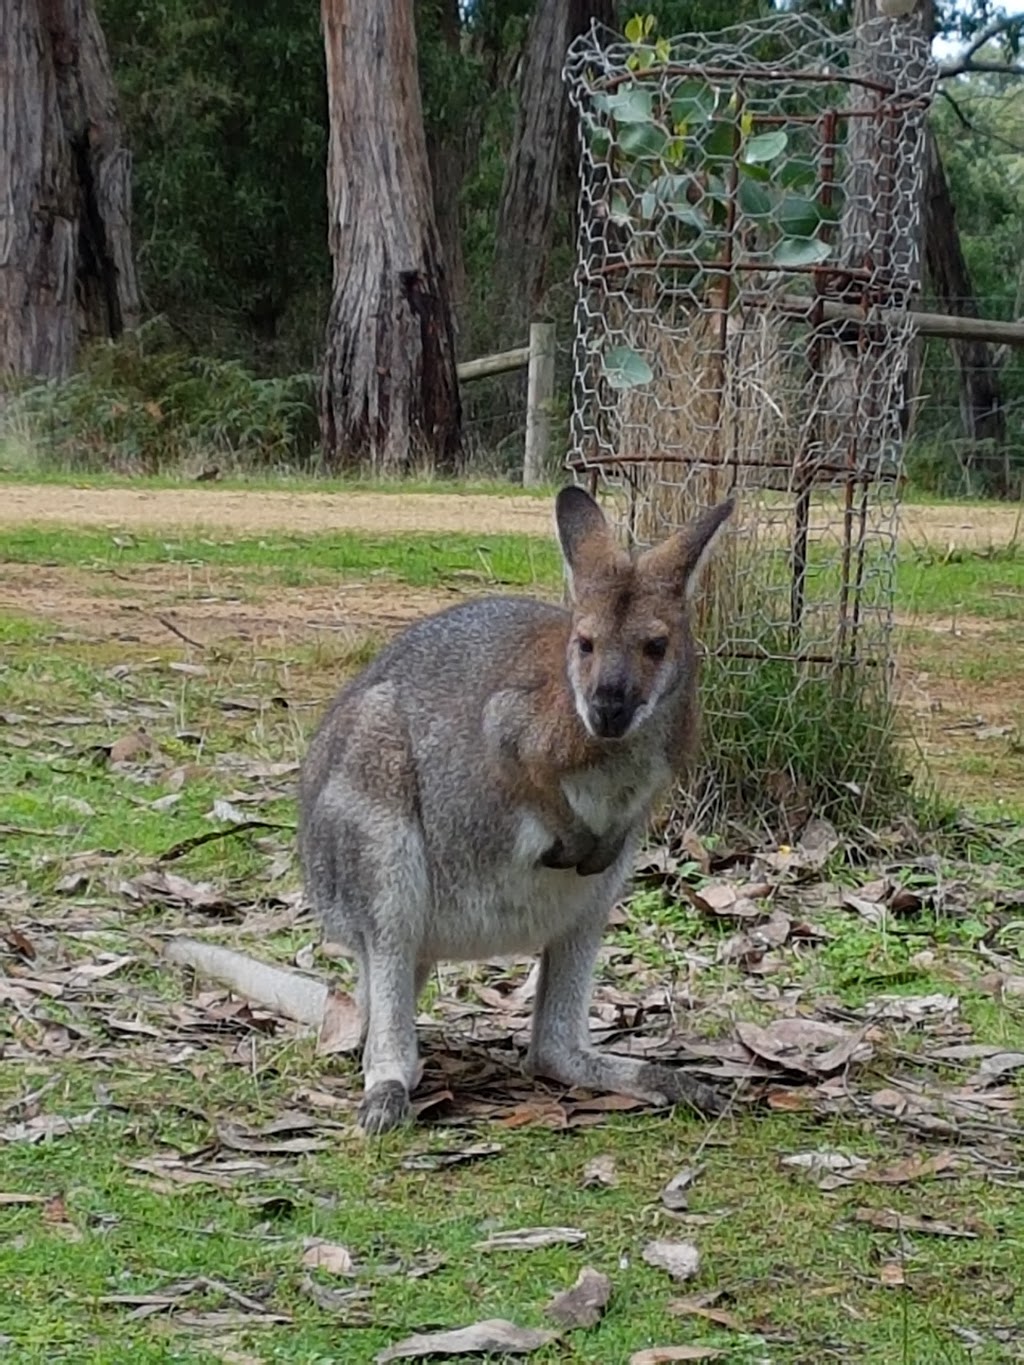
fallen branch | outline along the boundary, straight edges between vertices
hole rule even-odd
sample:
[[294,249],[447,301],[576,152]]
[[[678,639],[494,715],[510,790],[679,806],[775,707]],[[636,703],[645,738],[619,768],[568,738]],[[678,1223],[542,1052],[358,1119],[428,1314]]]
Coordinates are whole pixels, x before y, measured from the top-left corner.
[[163,863],[173,861],[198,847],[214,841],[256,829],[279,830],[294,831],[294,826],[282,823],[255,819],[245,821],[220,829],[189,837],[173,845],[158,856],[156,862]]
[[187,644],[204,651],[207,647],[204,643],[200,642],[189,636],[183,631],[168,617],[163,615],[157,614],[156,618],[158,622]]

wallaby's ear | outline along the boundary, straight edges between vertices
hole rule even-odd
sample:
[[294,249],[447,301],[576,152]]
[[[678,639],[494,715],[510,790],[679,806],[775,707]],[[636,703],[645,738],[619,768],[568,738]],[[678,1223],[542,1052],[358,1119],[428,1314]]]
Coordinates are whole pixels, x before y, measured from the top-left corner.
[[556,497],[555,516],[558,537],[570,578],[570,591],[578,578],[595,572],[617,557],[618,551],[613,533],[599,505],[585,490],[576,486],[562,488]]
[[668,577],[674,580],[682,591],[688,595],[694,590],[702,570],[724,525],[734,511],[735,500],[730,498],[703,512],[667,540],[646,552],[639,561],[642,572],[657,577]]

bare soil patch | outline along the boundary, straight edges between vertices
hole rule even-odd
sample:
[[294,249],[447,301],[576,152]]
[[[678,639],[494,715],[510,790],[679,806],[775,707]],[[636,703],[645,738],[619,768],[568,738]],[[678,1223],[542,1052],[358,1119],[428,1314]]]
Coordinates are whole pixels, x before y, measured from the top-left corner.
[[0,497],[0,525],[63,525],[132,530],[200,527],[243,536],[273,531],[312,535],[335,531],[374,534],[445,533],[550,535],[553,527],[550,499],[482,494],[248,491],[195,488],[170,489],[94,488],[15,485],[6,487]]
[[416,618],[458,600],[462,593],[456,588],[420,589],[394,583],[345,583],[281,589],[279,585],[261,584],[251,570],[197,570],[187,565],[147,565],[134,568],[130,575],[66,567],[8,564],[0,581],[0,608],[55,622],[91,640],[166,644],[174,639],[175,628],[199,646],[210,648],[242,642],[257,644],[312,641],[327,635],[390,634]]
[[[0,493],[0,526],[57,525],[140,530],[202,528],[242,536],[274,531],[307,534],[344,531],[372,534],[453,533],[551,535],[552,529],[551,499],[508,494],[337,492],[310,493],[192,488],[148,489],[124,488],[80,488],[46,485],[7,485]],[[940,547],[1006,545],[1024,530],[1017,506],[947,505],[906,507],[902,515],[901,538],[910,544]]]

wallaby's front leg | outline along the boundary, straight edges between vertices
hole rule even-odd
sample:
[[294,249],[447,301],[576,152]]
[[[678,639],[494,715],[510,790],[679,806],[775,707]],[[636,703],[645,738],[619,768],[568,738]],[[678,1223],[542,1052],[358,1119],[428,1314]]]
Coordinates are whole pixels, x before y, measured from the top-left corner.
[[578,923],[566,936],[547,945],[543,953],[527,1065],[529,1073],[590,1090],[626,1094],[658,1104],[686,1103],[703,1114],[713,1115],[722,1112],[723,1104],[716,1091],[682,1071],[597,1051],[589,1042],[588,1017],[594,967],[603,933],[604,915]]

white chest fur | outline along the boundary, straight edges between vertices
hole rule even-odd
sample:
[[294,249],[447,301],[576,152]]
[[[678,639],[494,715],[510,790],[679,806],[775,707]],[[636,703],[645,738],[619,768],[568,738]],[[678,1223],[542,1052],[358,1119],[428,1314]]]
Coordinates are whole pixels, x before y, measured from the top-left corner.
[[600,836],[613,829],[620,830],[628,827],[644,816],[668,775],[667,767],[660,763],[653,767],[646,767],[641,771],[623,771],[617,768],[591,770],[563,780],[562,789],[566,799],[574,813],[589,830]]

